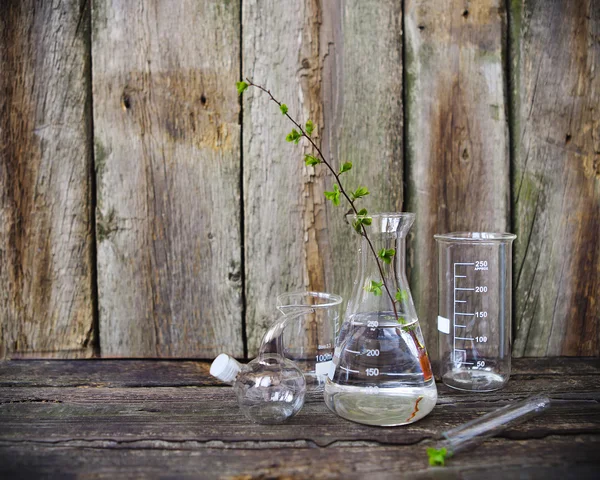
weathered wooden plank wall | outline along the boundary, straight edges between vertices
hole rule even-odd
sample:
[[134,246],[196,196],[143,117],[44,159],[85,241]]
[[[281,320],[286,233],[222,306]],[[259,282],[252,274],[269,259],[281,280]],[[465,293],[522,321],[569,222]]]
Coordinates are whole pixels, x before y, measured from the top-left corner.
[[[360,206],[374,212],[386,212],[403,211],[403,159],[402,4],[394,0],[342,0],[323,10],[322,55],[325,60],[322,96],[326,132],[323,139],[326,154],[339,166],[348,161],[353,162],[353,168],[345,174],[345,184],[354,189],[362,185],[367,186],[372,193],[360,201]],[[332,289],[347,299],[351,292],[356,273],[359,238],[345,220],[344,213],[349,209],[345,204],[335,208],[328,202],[327,228],[333,255],[333,272]]]
[[[301,289],[308,285],[313,285],[320,290],[330,288],[325,282],[323,259],[330,257],[330,252],[323,252],[322,233],[325,227],[323,190],[325,179],[322,172],[315,172],[312,167],[305,167],[301,160],[303,147],[285,143],[285,137],[292,127],[265,94],[250,90],[244,98],[243,113],[244,228],[246,307],[246,322],[250,355],[254,354],[266,329],[279,315],[276,309],[276,295],[282,292]],[[286,103],[294,116],[305,119],[312,118],[316,125],[321,126],[319,42],[317,2],[310,0],[288,3],[270,0],[268,1],[243,1],[242,71],[244,75],[272,90],[273,94]],[[314,134],[319,138],[320,127]]]
[[513,163],[514,231],[518,236],[515,246],[515,269],[516,331],[513,353],[518,356],[600,355],[600,75],[600,4],[593,0],[559,1],[524,0],[513,4],[514,42],[513,47],[516,120]]
[[90,109],[91,103],[89,54],[89,8],[85,0],[68,0],[58,4],[33,0],[5,0],[0,5],[0,357],[31,355],[49,357],[87,357],[93,355],[94,325],[93,285],[94,279],[93,252],[91,125]]
[[94,133],[97,182],[97,233],[100,345],[103,356],[150,356],[211,357],[225,349],[238,356],[243,355],[241,309],[240,150],[239,101],[233,86],[239,77],[239,2],[95,0],[93,12],[92,37],[94,104]]
[[[178,1],[73,0],[61,3],[4,1],[0,6],[0,107],[0,357],[21,355],[90,356],[96,336],[103,356],[210,357],[223,350],[235,355],[254,354],[266,324],[275,316],[275,294],[300,287],[349,294],[353,279],[356,239],[343,218],[343,208],[333,208],[322,198],[332,180],[322,167],[304,167],[302,156],[309,148],[284,142],[290,127],[267,97],[250,90],[240,104],[233,85],[242,73],[269,87],[297,116],[317,123],[316,137],[333,163],[353,162],[347,185],[366,184],[373,193],[363,204],[372,211],[405,209],[418,213],[409,258],[413,291],[431,355],[436,356],[435,250],[432,233],[460,229],[514,230],[519,236],[515,246],[515,355],[600,355],[600,131],[597,70],[600,46],[600,13],[593,1],[413,0],[308,0],[283,4],[274,0]],[[96,192],[91,162],[93,144]]]
[[[337,168],[348,160],[355,165],[345,178],[346,186],[367,185],[373,192],[363,204],[371,210],[397,211],[402,205],[402,21],[401,5],[393,1],[354,1],[321,3],[311,0],[290,5],[279,2],[243,2],[243,70],[246,75],[264,85],[288,105],[296,118],[313,120],[317,126],[316,138],[322,142],[325,154]],[[244,97],[244,190],[247,322],[250,355],[255,352],[266,325],[275,319],[275,294],[298,289],[328,290],[348,296],[354,277],[357,242],[352,230],[344,218],[345,206],[332,207],[322,193],[332,188],[332,177],[323,166],[305,167],[302,154],[311,152],[310,148],[286,143],[283,139],[292,127],[266,95],[250,90]]]
[[506,13],[503,0],[483,0],[476,2],[460,0],[405,0],[406,48],[406,97],[408,187],[407,198],[408,210],[416,213],[412,251],[411,282],[418,314],[423,321],[425,339],[431,356],[437,358],[437,262],[437,251],[433,237],[435,233],[458,231],[484,231],[501,232],[509,230],[509,145],[507,115],[507,91],[503,66],[506,53]]

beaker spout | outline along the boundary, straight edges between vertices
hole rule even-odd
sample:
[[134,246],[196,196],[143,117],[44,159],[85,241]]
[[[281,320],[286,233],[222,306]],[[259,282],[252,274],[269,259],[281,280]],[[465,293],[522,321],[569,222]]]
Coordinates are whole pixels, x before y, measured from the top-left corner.
[[284,315],[274,322],[266,332],[262,339],[259,351],[259,357],[271,353],[276,353],[283,356],[284,351],[283,346],[283,333],[286,327],[291,324],[300,320],[307,312],[309,313],[314,310],[307,308],[303,308]]

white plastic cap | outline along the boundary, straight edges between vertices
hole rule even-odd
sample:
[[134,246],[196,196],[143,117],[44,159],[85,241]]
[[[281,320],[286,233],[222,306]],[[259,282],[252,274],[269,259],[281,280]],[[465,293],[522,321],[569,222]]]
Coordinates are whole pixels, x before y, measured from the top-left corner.
[[217,357],[215,359],[211,365],[210,370],[210,374],[220,380],[226,383],[233,383],[241,369],[241,364],[227,354],[222,353]]

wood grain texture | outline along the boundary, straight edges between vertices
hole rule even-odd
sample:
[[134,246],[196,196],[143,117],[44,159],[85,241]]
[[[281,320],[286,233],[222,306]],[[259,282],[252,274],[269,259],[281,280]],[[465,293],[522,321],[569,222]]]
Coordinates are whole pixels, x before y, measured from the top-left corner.
[[535,393],[545,393],[552,396],[556,403],[544,415],[510,429],[501,436],[514,439],[537,438],[554,435],[600,434],[600,376],[581,377],[560,384],[555,376],[510,382],[509,389],[483,397],[465,396],[440,385],[438,403],[432,412],[422,420],[401,429],[392,427],[373,427],[349,422],[328,411],[321,394],[309,394],[299,415],[280,425],[262,426],[251,423],[240,412],[235,394],[231,388],[214,387],[82,388],[63,387],[59,388],[0,388],[0,418],[2,425],[0,441],[29,441],[66,443],[79,439],[89,439],[116,442],[140,442],[146,440],[201,442],[294,442],[299,440],[324,447],[343,442],[374,442],[391,445],[413,445],[435,437],[443,431]]
[[0,7],[0,358],[26,356],[75,358],[92,356],[94,343],[92,289],[91,154],[91,94],[89,76],[89,9],[86,1],[70,0],[56,4],[52,2],[6,0]]
[[516,151],[513,160],[513,187],[515,230],[518,236],[515,245],[515,303],[516,331],[514,354],[518,356],[573,355],[600,355],[600,202],[600,25],[600,10],[597,3],[591,0],[542,2],[525,0],[512,2],[513,60],[514,107],[517,117]]
[[[352,162],[353,168],[341,178],[349,191],[362,185],[367,186],[372,194],[357,202],[357,206],[366,208],[371,212],[389,212],[402,211],[403,187],[402,4],[393,0],[341,1],[323,2],[321,53],[323,61],[323,83],[322,90],[324,118],[323,151],[337,168],[347,161]],[[346,221],[344,214],[349,208],[346,203],[334,208],[328,201],[326,215],[328,237],[332,253],[333,277],[329,284],[334,291],[348,301],[356,275],[360,238]]]
[[50,361],[32,360],[6,361],[0,363],[0,387],[105,387],[109,388],[120,387],[146,387],[167,386],[176,387],[199,386],[220,386],[224,384],[209,374],[210,363],[198,361],[142,360],[119,359],[113,360],[103,359],[99,361],[95,360],[74,362],[69,360],[54,360]]
[[[267,95],[251,88],[244,95],[243,118],[244,206],[245,250],[246,320],[249,356],[255,355],[265,330],[279,315],[275,308],[277,295],[282,292],[308,289],[323,291],[329,287],[325,279],[324,259],[330,256],[328,246],[323,238],[325,227],[325,172],[322,168],[305,167],[302,154],[311,152],[303,141],[300,146],[287,143],[284,138],[293,127]],[[315,0],[285,3],[274,0],[262,1],[248,0],[243,2],[242,74],[271,90],[275,97],[289,106],[289,114],[303,123],[310,117],[317,127],[312,136],[320,141],[322,122],[320,90],[319,37],[319,3]]]
[[439,0],[433,1],[407,0],[405,4],[406,68],[407,173],[408,177],[407,198],[408,210],[416,213],[411,260],[411,284],[430,356],[437,358],[437,327],[436,274],[437,254],[433,234],[455,231],[480,231],[503,232],[509,229],[509,151],[504,61],[506,53],[506,14],[503,1],[493,0],[470,2],[463,0]]
[[241,300],[242,292],[240,213],[240,149],[239,104],[234,85],[239,75],[240,2],[142,1],[99,0],[94,2],[92,43],[93,61],[95,151],[98,198],[97,217],[98,278],[101,346],[103,356],[149,356],[212,357],[226,349],[229,354],[243,356]]
[[[83,361],[55,360],[49,361],[37,360],[0,361],[0,387],[143,387],[166,386],[176,387],[187,386],[223,386],[222,382],[209,375],[210,363],[202,361],[158,360],[127,360],[123,359],[113,360],[104,359]],[[517,358],[512,361],[511,381],[527,381],[537,377],[552,377],[555,381],[561,377],[600,376],[600,362],[594,358],[550,357],[546,358]]]
[[[207,380],[207,372],[201,368],[194,375],[194,367],[206,363],[164,361],[8,362],[0,363],[3,379],[19,374],[18,364],[44,366],[25,373],[22,385],[0,386],[0,474],[11,475],[18,470],[21,478],[69,473],[90,474],[103,478],[118,471],[137,476],[160,476],[218,478],[237,475],[272,477],[291,475],[295,478],[345,477],[352,478],[397,478],[399,470],[405,476],[419,478],[470,478],[466,473],[485,474],[486,478],[509,478],[531,474],[531,478],[594,478],[598,467],[597,450],[600,439],[600,366],[597,361],[572,359],[515,359],[515,375],[505,389],[487,394],[470,395],[453,391],[440,385],[438,404],[431,414],[419,422],[400,428],[371,427],[345,421],[329,412],[319,394],[310,394],[302,411],[285,424],[265,426],[249,423],[239,412],[235,396],[230,388],[186,386],[186,377]],[[426,466],[425,448],[440,432],[531,394],[542,392],[551,395],[555,402],[547,412],[507,431],[497,438],[486,441],[471,454],[456,455],[445,469],[431,469]],[[75,366],[94,370],[87,387],[84,383],[67,387],[32,387],[33,382],[42,385],[52,377],[79,379]],[[171,378],[176,387],[156,386]],[[146,374],[154,368],[157,373],[155,379]]]
[[[243,72],[256,82],[265,84],[276,96],[288,105],[292,114],[303,121],[310,117],[317,125],[316,139],[335,169],[348,160],[355,166],[343,179],[348,191],[364,184],[374,193],[361,204],[375,211],[400,209],[402,200],[402,118],[401,5],[396,2],[317,2],[311,0],[294,5],[249,1],[243,3]],[[324,166],[310,167],[303,166],[302,153],[311,153],[307,145],[297,147],[285,143],[284,136],[292,128],[265,95],[250,91],[246,96],[244,107],[244,173],[247,319],[250,353],[255,352],[266,325],[274,319],[273,303],[277,293],[301,289],[324,290],[342,294],[347,301],[355,275],[357,238],[343,216],[349,206],[332,207],[324,198],[324,191],[332,188],[332,177]]]
[[493,439],[478,448],[475,455],[460,455],[449,461],[446,467],[428,467],[424,446],[405,446],[341,445],[322,448],[296,443],[270,442],[259,447],[237,444],[209,443],[205,445],[192,442],[168,442],[158,440],[136,443],[123,443],[92,441],[82,443],[51,445],[29,442],[14,444],[0,442],[0,473],[8,478],[33,479],[63,476],[92,477],[96,479],[134,478],[221,479],[287,479],[302,480],[343,478],[348,479],[398,479],[400,471],[403,479],[447,480],[484,477],[490,480],[503,480],[511,478],[578,480],[597,480],[598,464],[595,453],[600,443],[597,435],[578,435],[567,437],[550,437],[542,439],[518,440]]

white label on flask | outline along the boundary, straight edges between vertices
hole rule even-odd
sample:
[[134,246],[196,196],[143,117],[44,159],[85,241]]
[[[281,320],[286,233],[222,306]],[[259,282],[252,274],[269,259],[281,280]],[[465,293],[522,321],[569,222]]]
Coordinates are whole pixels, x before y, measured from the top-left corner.
[[440,316],[438,316],[438,330],[443,333],[448,334],[450,333],[450,320],[447,318]]
[[325,362],[321,362],[316,364],[315,369],[316,374],[319,375],[328,375],[330,371],[331,365],[334,363],[331,361],[327,361]]
[[336,364],[332,361],[328,361],[330,362],[326,362],[329,364],[328,377],[331,380],[333,380],[335,372],[336,366]]

